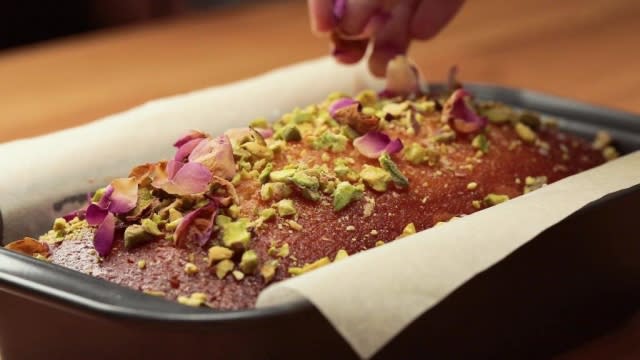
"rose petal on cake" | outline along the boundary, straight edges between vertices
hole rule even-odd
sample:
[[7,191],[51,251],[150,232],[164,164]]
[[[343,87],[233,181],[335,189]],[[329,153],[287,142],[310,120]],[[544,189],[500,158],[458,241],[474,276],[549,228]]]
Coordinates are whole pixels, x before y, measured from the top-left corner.
[[136,207],[138,191],[138,183],[135,178],[120,178],[112,181],[110,185],[113,189],[110,198],[111,201],[108,208],[111,213],[118,214],[122,214],[128,212]]
[[484,128],[487,124],[487,119],[477,114],[471,102],[471,95],[465,89],[458,89],[453,92],[444,105],[442,113],[443,121],[448,122],[455,131],[461,133],[471,133],[476,132]]
[[335,101],[329,106],[329,112],[332,117],[335,117],[336,112],[339,110],[352,105],[356,104],[360,104],[355,100],[351,98],[345,97],[347,98],[342,98]]
[[104,220],[108,213],[108,209],[100,207],[98,204],[91,203],[88,207],[86,211],[86,217],[87,223],[91,226],[97,226],[101,224]]
[[403,147],[403,145],[400,139],[391,140],[389,136],[381,132],[375,131],[370,131],[364,135],[353,140],[354,147],[363,155],[368,158],[376,159],[384,152],[391,154],[401,151]]
[[386,77],[386,87],[380,95],[384,97],[407,96],[420,93],[420,75],[417,69],[405,56],[399,55],[390,61],[387,66]]
[[116,218],[112,213],[108,213],[102,222],[98,227],[94,235],[93,243],[95,249],[100,256],[104,257],[108,255],[112,249],[115,235]]
[[273,129],[269,128],[254,128],[256,132],[257,132],[261,135],[263,139],[266,139],[272,137],[274,133]]
[[180,146],[176,152],[175,157],[174,155],[174,160],[181,162],[187,159],[188,157],[200,142],[205,141],[207,140],[202,138],[201,138],[197,138],[189,141]]
[[210,238],[213,230],[215,217],[219,208],[214,200],[207,205],[201,208],[195,210],[185,215],[175,230],[174,235],[175,243],[177,247],[183,247],[188,243],[195,243],[200,246],[204,246]]
[[86,216],[86,209],[82,208],[84,209],[79,209],[71,212],[63,216],[63,219],[68,222],[72,220],[77,217],[78,218],[81,220],[84,220]]
[[159,164],[154,171],[152,186],[163,190],[168,193],[180,196],[198,194],[206,191],[212,178],[212,174],[208,168],[202,164],[198,163],[183,163],[172,160],[165,164]]
[[186,134],[181,137],[174,143],[174,147],[175,147],[179,148],[188,142],[193,140],[196,139],[206,138],[207,136],[206,134],[200,131],[196,130],[191,130]]
[[[205,142],[205,141],[202,142],[194,149],[189,157],[189,162],[201,163],[209,169],[213,175],[219,176],[230,180],[236,173],[235,163],[230,139],[227,135],[223,135]],[[247,128],[248,134],[251,135],[251,130]]]
[[104,209],[108,208],[110,204],[111,200],[111,197],[114,191],[114,189],[112,185],[111,184],[106,187],[104,192],[97,205]]

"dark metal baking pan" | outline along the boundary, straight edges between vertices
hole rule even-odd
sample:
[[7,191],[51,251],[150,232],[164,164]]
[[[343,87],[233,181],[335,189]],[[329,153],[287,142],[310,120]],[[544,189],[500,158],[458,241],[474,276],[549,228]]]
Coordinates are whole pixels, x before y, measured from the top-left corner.
[[[381,359],[405,357],[454,358],[540,358],[563,351],[609,329],[640,308],[640,244],[637,240],[637,212],[640,205],[640,185],[608,196],[591,204],[549,229],[499,263],[476,276],[414,322],[375,356]],[[70,270],[0,249],[0,356],[4,360],[29,359],[97,359],[248,358],[255,359],[310,358],[356,358],[355,353],[311,304],[303,302],[277,307],[240,311],[216,311],[190,308],[159,299]],[[608,130],[613,136],[620,151],[627,152],[640,149],[640,116],[596,107],[533,92],[488,85],[468,84],[468,88],[479,98],[501,101],[521,108],[534,110],[560,119],[560,126],[570,132],[591,138],[597,130]]]

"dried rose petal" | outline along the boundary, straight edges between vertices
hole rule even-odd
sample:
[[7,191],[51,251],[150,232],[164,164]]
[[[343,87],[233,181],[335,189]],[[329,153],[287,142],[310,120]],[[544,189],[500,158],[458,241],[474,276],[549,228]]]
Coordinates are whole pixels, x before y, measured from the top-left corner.
[[95,232],[93,241],[94,247],[98,254],[102,257],[104,257],[108,255],[112,249],[115,235],[116,218],[112,213],[108,213],[103,222],[99,226]]
[[159,164],[154,172],[152,186],[163,190],[168,193],[176,195],[189,195],[201,193],[206,191],[213,175],[203,164],[190,162],[186,164],[172,160],[165,164]]
[[204,207],[195,210],[185,215],[176,229],[174,235],[175,243],[177,247],[183,247],[188,243],[195,243],[200,246],[204,246],[210,238],[213,230],[214,222],[218,209],[217,202],[213,201]]
[[262,137],[264,139],[266,139],[272,137],[274,133],[273,129],[269,128],[255,128],[255,131],[259,133]]
[[100,207],[100,205],[92,203],[88,207],[86,211],[86,220],[90,226],[97,226],[101,224],[104,220],[108,213],[108,209]]
[[449,123],[452,128],[457,132],[464,133],[471,133],[476,132],[484,128],[487,124],[487,119],[477,114],[471,102],[471,95],[463,89],[457,89],[451,95],[444,105],[442,113],[442,120]]
[[231,143],[229,138],[226,134],[207,141],[202,142],[194,149],[189,157],[190,162],[200,163],[207,167],[213,174],[230,180],[236,173],[235,163]]
[[68,222],[72,220],[77,217],[78,218],[81,220],[84,220],[86,215],[86,209],[80,209],[73,211],[63,216],[63,219]]
[[354,147],[363,155],[368,158],[377,159],[384,151],[390,154],[402,151],[403,145],[400,139],[391,140],[389,136],[381,132],[371,131],[364,135],[355,139],[353,142]]
[[339,110],[352,105],[356,104],[361,105],[356,100],[346,97],[348,98],[342,98],[335,101],[329,106],[329,112],[332,117],[335,117],[336,112]]
[[104,209],[108,208],[110,204],[111,200],[111,196],[115,189],[111,186],[113,185],[108,185],[105,189],[105,190],[102,196],[98,202],[97,205]]
[[420,75],[416,67],[407,60],[406,56],[398,55],[388,63],[386,73],[386,86],[384,90],[381,94],[387,97],[402,96],[407,96],[420,93]]
[[6,249],[27,255],[32,256],[39,254],[43,256],[49,256],[49,249],[48,245],[37,240],[29,237],[24,238],[10,243],[5,246]]
[[175,147],[179,148],[188,142],[193,140],[196,139],[206,138],[208,136],[204,133],[196,130],[191,130],[191,131],[179,138],[174,144]]
[[198,138],[189,141],[180,146],[177,151],[174,157],[174,160],[181,162],[188,158],[188,157],[191,153],[197,146],[200,142],[205,141],[207,140],[203,138]]
[[[115,214],[122,214],[128,212],[136,207],[138,194],[138,184],[135,178],[120,178],[112,181],[110,186],[113,190],[109,197],[111,202],[108,207],[109,211]],[[107,197],[106,192],[102,199]]]

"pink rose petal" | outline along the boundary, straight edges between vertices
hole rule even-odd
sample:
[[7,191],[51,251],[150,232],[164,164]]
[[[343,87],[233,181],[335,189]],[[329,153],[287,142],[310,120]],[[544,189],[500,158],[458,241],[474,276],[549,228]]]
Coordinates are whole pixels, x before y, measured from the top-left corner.
[[[210,170],[213,175],[219,176],[227,179],[231,179],[235,175],[236,171],[233,151],[229,137],[227,135],[223,135],[204,142],[206,141],[201,142],[193,151],[189,157],[190,162],[200,163],[204,165]],[[251,134],[250,130],[248,127],[247,130]]]
[[364,135],[353,140],[354,147],[363,155],[368,158],[376,159],[384,152],[391,154],[396,153],[402,150],[403,145],[400,139],[391,140],[388,135],[377,131],[370,131]]
[[96,204],[93,203],[88,206],[86,213],[86,220],[90,226],[97,226],[101,224],[104,220],[108,213],[109,213],[107,209],[103,208]]
[[206,191],[212,178],[212,173],[203,164],[197,163],[181,163],[173,160],[166,163],[166,169],[159,168],[154,171],[154,179],[151,185],[168,193],[176,195],[189,195],[201,193]]
[[487,119],[477,114],[471,102],[471,95],[463,89],[456,89],[446,102],[443,109],[442,115],[443,121],[448,122],[455,131],[461,133],[471,133],[479,131],[487,125]]
[[99,206],[104,209],[108,208],[109,205],[111,201],[111,197],[114,190],[115,189],[111,186],[113,185],[108,185],[105,189],[105,190],[101,198],[97,204]]
[[174,144],[175,147],[179,148],[188,142],[193,140],[196,139],[206,138],[208,136],[207,135],[199,131],[195,130],[191,130],[191,131],[179,138]]
[[109,212],[99,226],[94,235],[93,243],[95,249],[100,256],[103,257],[107,256],[110,252],[113,246],[115,234],[116,220],[115,216]]
[[200,246],[204,246],[210,238],[213,230],[215,217],[217,213],[218,209],[216,202],[212,201],[206,206],[193,211],[184,216],[174,233],[175,242],[177,247],[183,247],[188,243],[195,243]]
[[188,158],[188,157],[200,142],[205,141],[207,140],[203,138],[196,138],[198,139],[193,139],[185,143],[179,147],[174,157],[174,160],[181,162]]
[[273,129],[269,128],[255,128],[256,133],[257,132],[265,139],[272,137],[274,133]]
[[108,207],[109,211],[115,214],[122,214],[128,212],[136,207],[138,195],[138,182],[133,178],[120,178],[112,181],[110,185],[113,189],[113,191],[110,197],[111,202]]

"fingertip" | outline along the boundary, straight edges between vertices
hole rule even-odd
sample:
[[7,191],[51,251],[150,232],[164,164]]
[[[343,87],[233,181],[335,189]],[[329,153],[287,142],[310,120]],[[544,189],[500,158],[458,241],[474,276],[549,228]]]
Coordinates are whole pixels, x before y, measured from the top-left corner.
[[410,25],[411,36],[417,39],[424,40],[429,40],[438,34],[453,18],[457,13],[463,4],[465,0],[452,0],[446,1],[432,0],[422,2],[416,10]]
[[362,59],[365,55],[368,44],[368,40],[350,40],[338,39],[334,40],[333,47],[331,53],[334,58],[339,62],[345,64],[352,64],[356,63]]
[[308,8],[311,30],[315,35],[320,36],[325,35],[333,30],[336,24],[333,15],[333,0],[308,0]]
[[374,50],[370,57],[368,62],[369,68],[372,74],[378,77],[384,77],[386,70],[388,62],[390,61],[398,55],[406,53],[406,48],[400,48],[395,46],[387,45],[377,45]]

